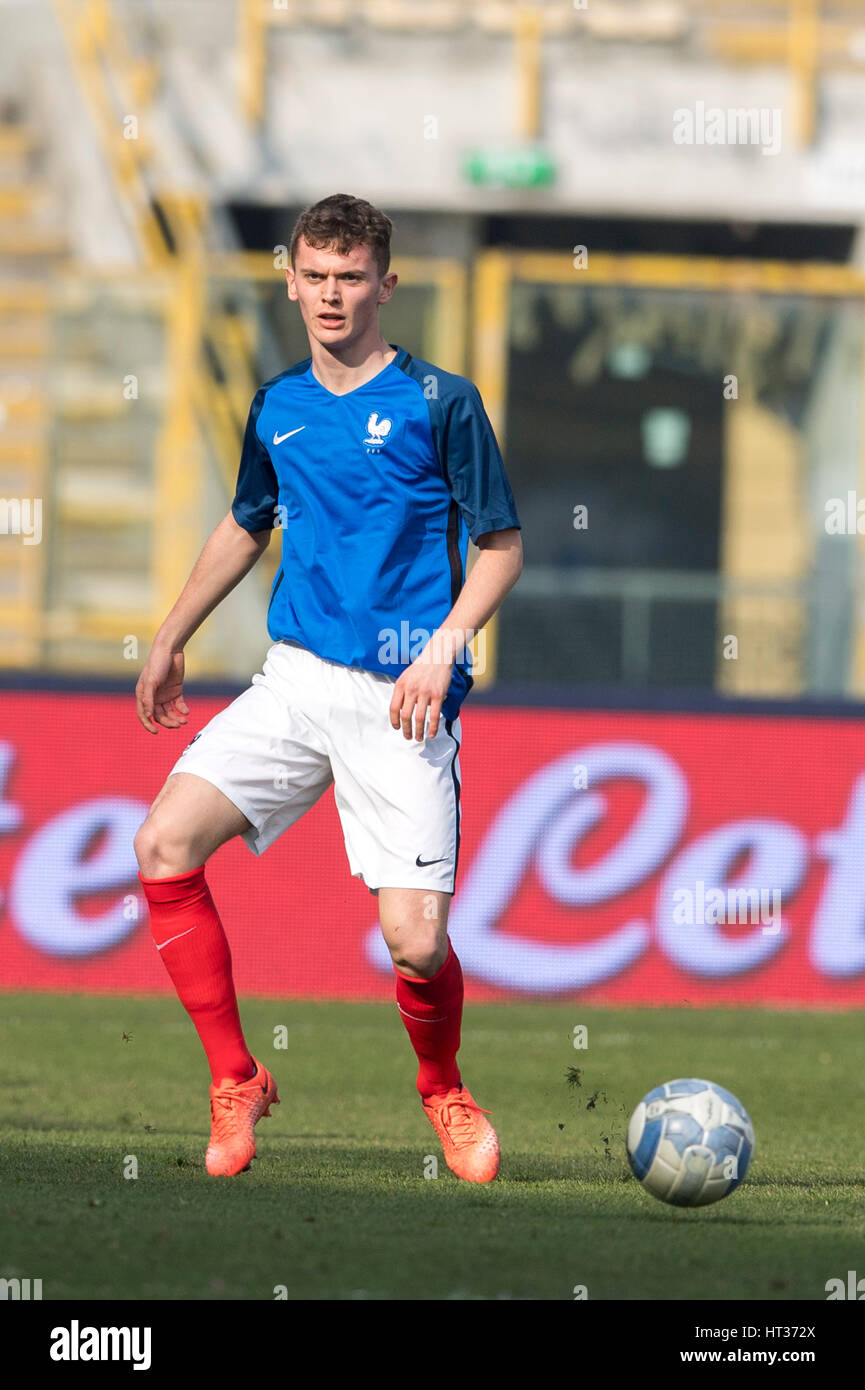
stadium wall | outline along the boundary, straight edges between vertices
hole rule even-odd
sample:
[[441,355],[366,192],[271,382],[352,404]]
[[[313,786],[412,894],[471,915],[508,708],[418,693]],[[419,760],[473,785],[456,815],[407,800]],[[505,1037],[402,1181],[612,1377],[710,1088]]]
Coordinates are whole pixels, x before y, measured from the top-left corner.
[[[459,876],[449,924],[471,1000],[576,999],[598,1004],[848,1007],[865,1003],[865,748],[861,709],[807,714],[796,707],[680,708],[541,707],[495,704],[489,696],[469,700],[463,710],[463,813]],[[151,941],[133,850],[133,836],[184,744],[237,692],[187,691],[192,714],[185,731],[148,736],[137,723],[131,690],[71,688],[69,681],[41,681],[34,690],[5,677],[0,702],[0,989],[157,993],[171,988]],[[378,926],[375,896],[350,876],[331,792],[259,860],[238,840],[211,858],[207,876],[230,938],[239,993],[266,997],[391,999],[394,979]]]

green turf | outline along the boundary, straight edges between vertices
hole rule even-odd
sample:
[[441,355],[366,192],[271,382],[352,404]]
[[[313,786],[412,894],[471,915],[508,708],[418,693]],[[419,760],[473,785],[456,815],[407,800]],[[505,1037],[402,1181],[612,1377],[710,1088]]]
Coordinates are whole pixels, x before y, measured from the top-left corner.
[[[5,995],[0,1005],[0,1277],[42,1278],[44,1299],[273,1299],[280,1285],[291,1299],[573,1299],[575,1286],[586,1286],[589,1298],[825,1299],[825,1282],[854,1268],[865,1277],[865,1145],[863,1139],[865,1032],[859,1013],[591,1010],[578,1005],[473,1006],[467,1010],[460,1058],[464,1079],[496,1125],[504,1152],[499,1180],[485,1187],[460,1181],[440,1162],[438,1179],[424,1178],[426,1155],[441,1153],[414,1091],[414,1057],[393,1005],[246,1002],[242,1010],[249,1044],[277,1077],[282,1103],[258,1128],[259,1154],[250,1171],[233,1179],[211,1180],[202,1167],[209,1127],[206,1067],[191,1026],[175,1000]],[[629,1173],[622,1143],[630,1110],[651,1086],[681,1075],[707,1076],[736,1092],[753,1116],[757,1155],[743,1188],[713,1207],[691,1212],[667,1207],[647,1195]],[[588,1026],[588,1048],[573,1049],[573,1027]],[[287,1049],[273,1049],[274,1028],[287,1027]],[[138,1160],[138,1178],[123,1178],[129,1155]],[[566,1080],[576,1066],[581,1084]]]

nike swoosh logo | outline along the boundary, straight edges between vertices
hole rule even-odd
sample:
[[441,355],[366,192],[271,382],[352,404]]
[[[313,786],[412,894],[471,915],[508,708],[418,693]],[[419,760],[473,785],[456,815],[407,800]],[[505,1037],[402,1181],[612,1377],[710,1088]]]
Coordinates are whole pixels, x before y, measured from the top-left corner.
[[419,867],[423,867],[442,862],[444,862],[447,857],[426,861],[421,860],[420,856],[417,856],[416,861],[416,865]]
[[278,445],[288,438],[306,428],[304,425],[293,430],[281,435],[275,432],[273,438],[273,444]]
[[161,951],[163,949],[169,944],[189,934],[196,929],[198,924],[184,932],[170,938],[166,941],[160,944],[157,944],[157,950]]

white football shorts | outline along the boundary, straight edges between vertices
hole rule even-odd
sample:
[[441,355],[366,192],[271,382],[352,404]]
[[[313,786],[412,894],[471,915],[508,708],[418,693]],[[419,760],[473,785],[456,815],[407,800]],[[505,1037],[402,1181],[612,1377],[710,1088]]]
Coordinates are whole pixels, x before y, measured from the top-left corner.
[[460,720],[440,721],[437,737],[410,741],[390,725],[389,708],[396,677],[328,662],[294,643],[279,641],[268,649],[262,672],[253,676],[251,686],[218,714],[188,744],[169,773],[187,772],[197,775],[221,790],[252,824],[242,837],[252,852],[260,856],[333,785],[350,869],[373,893],[380,887],[424,888],[450,893],[454,891],[460,839]]

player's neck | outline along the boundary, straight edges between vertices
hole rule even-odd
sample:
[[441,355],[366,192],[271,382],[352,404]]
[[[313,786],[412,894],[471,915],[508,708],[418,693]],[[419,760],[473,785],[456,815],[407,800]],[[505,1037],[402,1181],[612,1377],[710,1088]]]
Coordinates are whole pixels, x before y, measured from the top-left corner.
[[362,341],[351,345],[339,355],[316,341],[311,341],[312,371],[318,382],[334,395],[341,395],[353,391],[378,375],[396,357],[396,351],[378,333],[372,343]]

